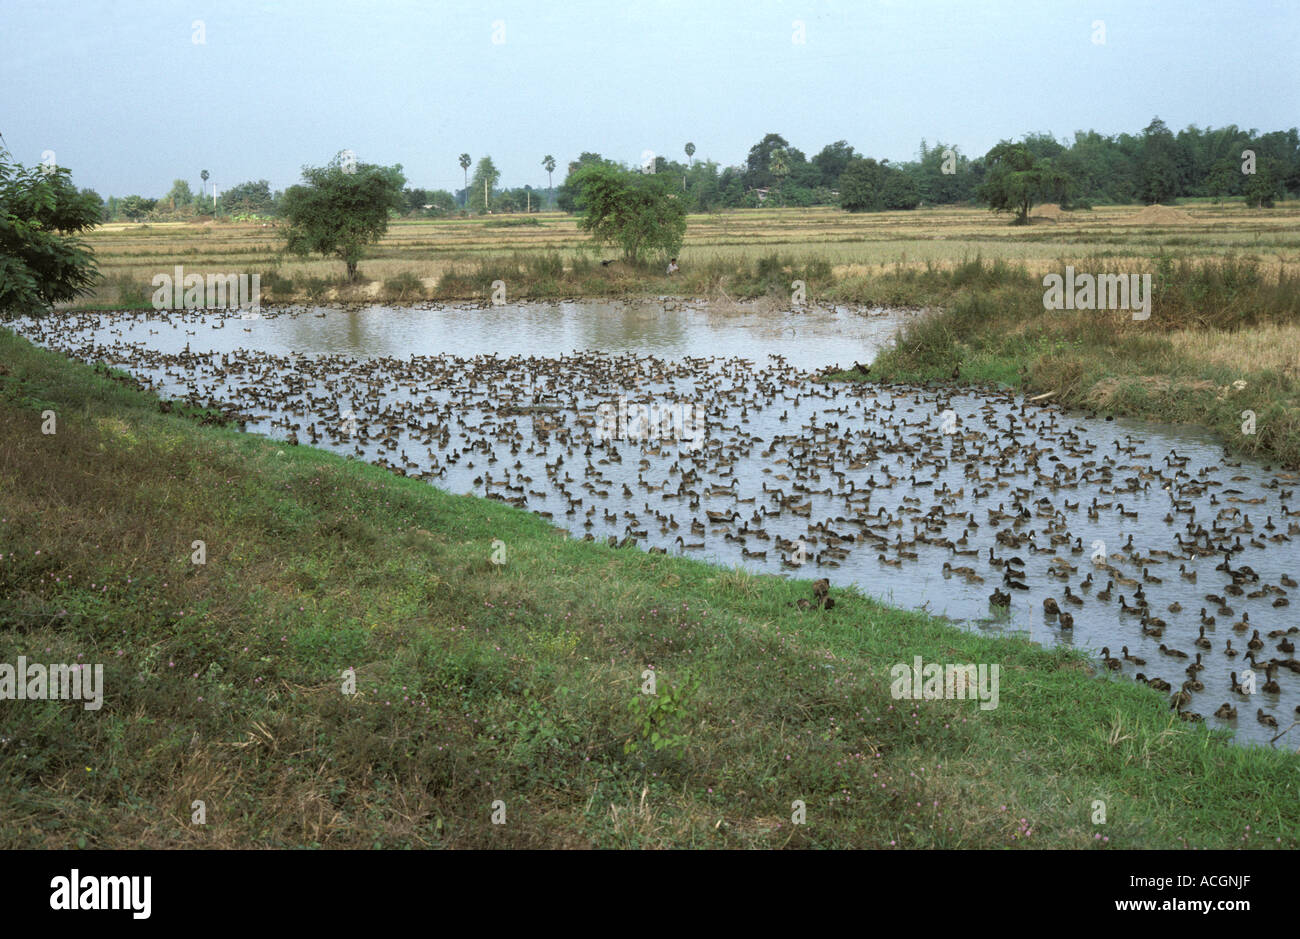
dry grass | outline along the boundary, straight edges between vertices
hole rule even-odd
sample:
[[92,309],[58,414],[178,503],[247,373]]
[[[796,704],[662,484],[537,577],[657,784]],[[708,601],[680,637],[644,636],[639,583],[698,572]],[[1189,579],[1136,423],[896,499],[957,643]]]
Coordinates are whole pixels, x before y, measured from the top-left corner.
[[[1300,260],[1300,206],[1289,204],[1270,210],[1251,210],[1237,204],[1179,209],[1191,222],[1178,222],[1172,213],[1119,205],[1059,214],[1042,226],[1010,226],[1006,217],[973,207],[941,207],[902,212],[851,214],[831,207],[733,210],[689,217],[686,239],[680,255],[684,273],[717,262],[751,262],[776,252],[797,261],[814,259],[832,264],[836,278],[877,276],[888,270],[934,265],[946,269],[977,255],[1014,262],[1039,275],[1057,268],[1062,257],[1097,258],[1115,266],[1134,266],[1158,254],[1198,260],[1238,253],[1256,257],[1265,273]],[[338,279],[343,265],[331,259],[279,257],[283,229],[263,228],[261,223],[172,223],[104,225],[88,237],[108,281],[90,301],[103,304],[118,300],[113,284],[124,278],[144,290],[154,276],[182,263],[190,273],[253,273],[273,270],[296,281]],[[592,249],[572,216],[550,213],[532,216],[540,224],[500,227],[501,217],[396,221],[360,266],[363,277],[380,281],[410,272],[431,288],[450,269],[466,270],[488,259],[558,252],[568,266]],[[599,256],[612,258],[617,252],[605,249]]]
[[1175,351],[1195,361],[1221,365],[1242,375],[1271,370],[1300,379],[1300,326],[1289,324],[1262,324],[1254,329],[1229,331],[1219,330],[1176,331],[1168,335]]

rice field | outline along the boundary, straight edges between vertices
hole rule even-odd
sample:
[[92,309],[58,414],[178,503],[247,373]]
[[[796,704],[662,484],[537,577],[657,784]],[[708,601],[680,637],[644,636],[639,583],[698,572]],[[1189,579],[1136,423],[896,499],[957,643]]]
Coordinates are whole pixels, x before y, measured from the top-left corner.
[[[1016,263],[1037,274],[1058,267],[1063,259],[1089,258],[1119,265],[1164,255],[1177,259],[1204,259],[1235,255],[1256,258],[1264,271],[1275,271],[1300,262],[1300,204],[1285,204],[1272,210],[1248,209],[1238,202],[1153,212],[1136,206],[1109,206],[1066,214],[1045,206],[1030,226],[1016,226],[982,208],[944,206],[901,212],[851,214],[832,207],[733,210],[689,217],[685,243],[679,257],[683,275],[708,265],[748,262],[776,253],[796,261],[826,262],[837,280],[876,275],[885,270],[931,265],[946,268],[973,257]],[[260,273],[272,271],[296,282],[312,278],[333,282],[342,274],[342,264],[331,259],[281,256],[281,230],[256,223],[209,222],[109,224],[87,237],[98,258],[104,282],[88,304],[112,304],[124,289],[134,295],[147,287],[152,277],[182,263],[190,273]],[[570,266],[575,260],[616,257],[616,249],[595,250],[573,216],[554,214],[394,221],[382,241],[370,248],[359,269],[377,294],[381,282],[408,273],[431,290],[443,275],[498,258],[557,254]]]

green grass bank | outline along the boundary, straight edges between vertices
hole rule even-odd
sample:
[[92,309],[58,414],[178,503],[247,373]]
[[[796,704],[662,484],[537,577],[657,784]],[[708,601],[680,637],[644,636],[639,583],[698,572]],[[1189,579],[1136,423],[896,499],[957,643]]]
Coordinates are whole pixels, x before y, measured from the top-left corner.
[[[1291,752],[1229,746],[1225,737],[1175,719],[1164,695],[1094,673],[1083,655],[959,630],[939,620],[836,589],[833,611],[800,610],[810,584],[569,539],[540,518],[490,501],[448,493],[324,451],[291,447],[167,411],[120,373],[71,362],[0,329],[0,662],[104,663],[104,703],[96,712],[75,701],[0,701],[0,845],[7,847],[541,847],[1136,848],[1300,846],[1300,778]],[[999,664],[1000,706],[982,711],[977,702],[893,700],[888,670],[919,655],[925,662]],[[643,672],[655,669],[658,695],[642,695]],[[806,825],[791,825],[794,801],[806,803]],[[355,669],[355,695],[342,693],[347,668]],[[505,564],[492,564],[493,541],[505,544]],[[499,799],[506,824],[491,823]]]

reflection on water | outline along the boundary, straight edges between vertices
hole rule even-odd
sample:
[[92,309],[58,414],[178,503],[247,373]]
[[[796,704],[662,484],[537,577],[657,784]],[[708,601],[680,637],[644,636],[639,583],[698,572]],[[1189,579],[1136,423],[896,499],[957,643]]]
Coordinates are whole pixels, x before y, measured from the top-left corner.
[[[827,310],[755,316],[712,314],[702,305],[610,302],[349,312],[306,309],[253,320],[214,316],[83,316],[26,325],[27,333],[85,358],[125,365],[170,396],[222,401],[249,416],[248,429],[357,455],[456,492],[471,491],[526,507],[581,536],[624,539],[758,571],[827,578],[901,606],[925,608],[980,629],[1024,631],[1035,640],[1129,653],[1120,670],[1182,684],[1189,661],[1164,654],[1159,646],[1203,656],[1191,709],[1247,740],[1266,741],[1273,733],[1254,719],[1259,706],[1287,725],[1300,698],[1300,675],[1278,669],[1276,693],[1233,694],[1229,674],[1247,670],[1248,643],[1260,629],[1258,684],[1263,690],[1269,659],[1292,660],[1283,631],[1295,624],[1286,583],[1299,575],[1300,511],[1289,508],[1296,477],[1225,456],[1207,435],[1147,423],[1082,419],[1005,394],[819,384],[809,371],[833,362],[869,361],[902,317]],[[702,406],[707,416],[703,447],[667,440],[601,440],[598,415],[622,399],[655,407]],[[1003,585],[1003,559],[1022,557],[1026,590],[1013,590],[1009,612],[992,616],[988,596]],[[1049,596],[1074,618],[1072,630],[1042,609]],[[1227,700],[1240,709],[1236,721],[1218,721],[1212,712]],[[1230,569],[1253,568],[1256,580],[1217,569],[1227,547]],[[1194,644],[1204,623],[1207,649]]]
[[[675,358],[702,354],[759,358],[778,352],[794,367],[810,370],[839,362],[847,368],[855,357],[865,362],[887,341],[901,321],[915,314],[895,311],[810,307],[804,312],[764,315],[713,312],[703,301],[606,301],[393,308],[378,306],[348,311],[311,308],[247,319],[181,313],[114,315],[111,327],[105,315],[102,338],[142,343],[159,352],[178,352],[189,342],[196,349],[228,353],[240,348],[283,354],[346,355],[365,358],[444,354],[472,357],[480,354],[558,356],[578,350],[598,350],[612,354],[629,352]],[[64,323],[76,314],[60,314]]]

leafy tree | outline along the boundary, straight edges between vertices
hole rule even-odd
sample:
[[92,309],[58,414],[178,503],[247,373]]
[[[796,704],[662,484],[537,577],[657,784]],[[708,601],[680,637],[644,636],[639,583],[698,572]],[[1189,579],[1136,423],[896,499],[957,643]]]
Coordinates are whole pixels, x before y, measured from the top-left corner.
[[722,205],[722,193],[716,172],[716,163],[715,172],[706,174],[695,174],[689,192],[689,203],[691,211],[703,213],[712,211]]
[[1219,202],[1223,196],[1235,194],[1236,189],[1240,184],[1241,173],[1237,162],[1229,159],[1223,159],[1216,162],[1210,170],[1205,179],[1202,194],[1212,196],[1215,202]]
[[616,244],[622,247],[625,259],[636,264],[644,252],[658,249],[666,255],[675,255],[682,245],[686,227],[685,208],[675,194],[670,193],[662,176],[628,171],[618,167],[600,163],[592,163],[576,171],[574,182],[580,193],[579,201],[584,211],[579,228],[591,233],[596,244]]
[[424,206],[429,200],[427,191],[422,188],[408,188],[403,191],[404,211],[408,214],[412,214],[422,212]]
[[883,192],[886,167],[871,158],[855,158],[850,160],[838,183],[841,207],[851,212],[870,211],[882,211],[885,207]]
[[775,181],[771,168],[772,153],[778,149],[789,149],[789,143],[780,134],[770,133],[750,149],[746,162],[744,185],[749,189],[770,188]]
[[892,168],[887,168],[882,187],[881,194],[886,210],[910,210],[916,208],[920,201],[919,191],[914,180],[902,171]]
[[919,200],[929,204],[953,204],[970,201],[973,197],[976,184],[971,161],[961,153],[955,145],[948,145],[941,141],[929,148],[923,139],[919,151],[920,159],[916,162],[904,164],[899,168],[913,180]]
[[454,213],[457,209],[457,203],[452,193],[440,189],[427,192],[426,204],[433,207],[423,210],[434,215],[445,216]]
[[499,194],[493,202],[493,211],[500,213],[512,213],[517,212],[523,209],[525,204],[516,191],[507,190]]
[[47,173],[44,167],[26,168],[12,161],[8,150],[0,146],[0,318],[44,314],[52,304],[72,300],[86,292],[99,278],[93,253],[77,235],[98,225],[101,209],[99,197],[89,190],[78,191],[71,181],[70,171],[60,166]]
[[813,189],[787,184],[782,185],[780,192],[780,198],[782,206],[801,207],[810,206],[816,204],[816,194]]
[[719,181],[719,186],[721,190],[721,204],[730,207],[737,207],[744,204],[746,194],[744,182],[744,171],[736,167],[729,167],[722,172]]
[[475,174],[470,186],[469,201],[469,207],[472,211],[485,212],[489,210],[491,199],[491,191],[499,180],[500,174],[489,155],[481,158],[475,168]]
[[840,179],[851,160],[858,156],[852,147],[845,140],[840,140],[826,146],[810,161],[820,175],[819,184],[827,188],[833,189],[838,187]]
[[182,209],[194,203],[194,195],[187,181],[180,179],[176,179],[164,199],[172,210]]
[[145,198],[138,195],[129,195],[122,200],[122,214],[129,220],[136,221],[153,211],[157,204],[157,200]]
[[1094,131],[1078,131],[1071,148],[1054,159],[1055,164],[1073,178],[1079,196],[1096,201],[1127,202],[1136,198],[1137,185],[1136,138],[1129,138],[1128,142],[1121,142],[1118,138],[1106,137]]
[[1050,159],[1058,156],[1065,151],[1066,147],[1062,144],[1052,135],[1048,133],[1027,133],[1022,139],[1021,145],[1036,159]]
[[560,187],[556,202],[558,208],[562,211],[573,213],[582,211],[581,194],[577,181],[579,171],[585,167],[599,165],[618,168],[618,164],[604,158],[598,153],[584,151],[576,161],[571,161],[568,165],[568,174],[565,181]]
[[976,194],[996,212],[1012,211],[1017,214],[1012,224],[1027,224],[1029,211],[1035,203],[1041,201],[1045,192],[1064,192],[1068,182],[1068,175],[1053,166],[1049,158],[1036,158],[1025,145],[1003,140],[985,155],[987,175]]
[[408,215],[446,215],[455,212],[458,206],[456,198],[450,193],[445,190],[428,190],[421,188],[408,188],[403,192],[404,210]]
[[1171,202],[1180,193],[1180,183],[1176,141],[1164,123],[1156,116],[1143,132],[1143,137],[1140,168],[1140,197],[1148,204]]
[[221,193],[220,204],[225,212],[232,213],[267,215],[273,214],[275,210],[275,201],[270,188],[268,180],[263,180],[243,182]]
[[853,158],[849,163],[839,182],[840,206],[849,211],[874,211],[915,208],[919,204],[920,196],[914,180],[904,172],[888,165],[888,161],[879,162],[870,158]]
[[106,221],[108,218],[108,208],[103,199],[96,191],[88,188],[84,188],[80,190],[81,195],[92,205],[96,208],[96,218],[100,221]]
[[805,160],[801,161],[793,158],[799,154],[797,150],[787,151],[791,158],[788,174],[785,181],[782,185],[783,191],[787,188],[799,188],[806,189],[811,191],[822,187],[822,174],[815,164]]
[[1036,163],[1040,173],[1041,181],[1041,194],[1046,201],[1053,201],[1062,205],[1069,205],[1074,188],[1072,178],[1056,161],[1050,158],[1043,158]]
[[1276,162],[1266,158],[1258,161],[1255,173],[1247,177],[1243,190],[1246,206],[1251,207],[1273,208],[1281,186]]
[[303,167],[304,184],[290,187],[283,196],[281,210],[287,221],[286,250],[302,256],[312,253],[335,256],[346,264],[348,281],[354,281],[364,245],[377,242],[387,230],[390,212],[399,212],[403,206],[402,191],[405,180],[400,165],[385,167],[369,164],[355,164],[353,172],[344,172],[341,152],[325,167]]

